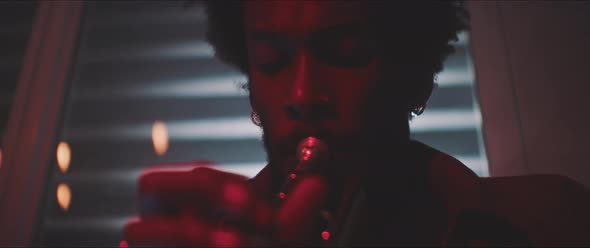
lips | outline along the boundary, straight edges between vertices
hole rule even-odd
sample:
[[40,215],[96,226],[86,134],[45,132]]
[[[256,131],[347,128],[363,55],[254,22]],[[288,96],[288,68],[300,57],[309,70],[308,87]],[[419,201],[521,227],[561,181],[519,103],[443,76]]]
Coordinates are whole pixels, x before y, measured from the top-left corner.
[[[337,128],[330,128],[320,123],[291,123],[282,127],[283,131],[289,130],[287,133],[273,137],[268,137],[272,141],[272,147],[268,147],[273,150],[272,155],[272,159],[278,164],[280,164],[281,170],[285,173],[290,173],[291,170],[296,167],[299,162],[296,157],[297,147],[300,141],[310,136],[322,140],[327,146],[330,152],[329,157],[325,160],[326,164],[321,167],[327,168],[332,166],[327,164],[337,164],[339,168],[352,153],[358,153],[357,149],[360,144],[358,137],[345,134],[339,134],[335,132]],[[272,132],[268,132],[270,135]]]
[[330,147],[331,140],[334,140],[334,136],[325,128],[309,127],[304,127],[300,126],[292,129],[292,131],[289,135],[285,141],[289,150],[295,152],[300,141],[308,137],[314,137],[323,141]]

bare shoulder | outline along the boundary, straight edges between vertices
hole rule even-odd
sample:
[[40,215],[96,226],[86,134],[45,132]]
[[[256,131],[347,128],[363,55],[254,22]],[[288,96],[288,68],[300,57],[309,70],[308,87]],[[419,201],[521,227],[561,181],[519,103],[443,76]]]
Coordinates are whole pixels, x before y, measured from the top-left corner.
[[450,209],[479,208],[481,201],[481,185],[480,178],[464,164],[457,159],[441,151],[422,143],[416,141],[412,141],[412,146],[425,156],[431,183],[434,192],[447,201]]

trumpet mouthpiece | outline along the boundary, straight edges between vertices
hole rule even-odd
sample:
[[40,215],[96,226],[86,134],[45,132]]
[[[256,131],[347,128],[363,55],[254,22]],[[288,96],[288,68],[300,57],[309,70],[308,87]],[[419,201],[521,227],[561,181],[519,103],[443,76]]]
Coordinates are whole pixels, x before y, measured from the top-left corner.
[[299,166],[295,170],[303,171],[307,171],[311,166],[319,161],[326,159],[328,155],[328,148],[326,144],[318,138],[314,137],[307,137],[300,141],[297,147],[297,152],[296,156],[299,161]]

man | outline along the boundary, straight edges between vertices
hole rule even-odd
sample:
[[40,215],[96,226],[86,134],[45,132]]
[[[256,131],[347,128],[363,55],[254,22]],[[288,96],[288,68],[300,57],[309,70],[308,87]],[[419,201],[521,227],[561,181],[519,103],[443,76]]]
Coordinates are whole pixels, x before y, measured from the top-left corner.
[[[262,128],[264,144],[268,155],[268,164],[256,177],[249,181],[239,176],[201,167],[190,172],[165,172],[145,174],[140,180],[141,219],[126,225],[125,235],[129,244],[230,246],[253,245],[447,245],[483,242],[490,244],[527,244],[527,238],[521,231],[506,222],[483,211],[477,176],[454,158],[409,138],[408,119],[422,112],[433,88],[433,78],[442,68],[443,61],[453,49],[449,44],[467,25],[467,14],[462,5],[456,2],[318,1],[250,1],[238,2],[212,1],[206,3],[209,23],[208,39],[215,48],[217,57],[241,70],[247,76],[253,122]],[[281,186],[299,164],[296,153],[298,143],[306,137],[314,137],[325,143],[330,157],[313,166],[321,169],[299,174],[286,195],[281,195]],[[469,232],[472,227],[487,227],[479,232]]]

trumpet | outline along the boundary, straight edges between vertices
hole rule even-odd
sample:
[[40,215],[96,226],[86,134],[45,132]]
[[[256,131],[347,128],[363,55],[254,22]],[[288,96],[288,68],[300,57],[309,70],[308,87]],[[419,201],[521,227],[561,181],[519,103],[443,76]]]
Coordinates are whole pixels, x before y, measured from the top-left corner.
[[[364,200],[364,195],[363,190],[359,189],[352,197],[352,202],[340,206],[336,212],[336,218],[328,211],[323,211],[319,214],[323,218],[324,227],[320,233],[318,234],[324,244],[331,246],[349,246],[351,241],[350,237],[353,231],[352,228],[359,217],[358,213]],[[327,161],[330,155],[329,149],[325,142],[315,137],[307,137],[300,141],[297,146],[296,155],[298,163],[282,184],[274,203],[277,207],[287,197],[288,191],[297,179],[306,173],[319,170],[323,163]]]

